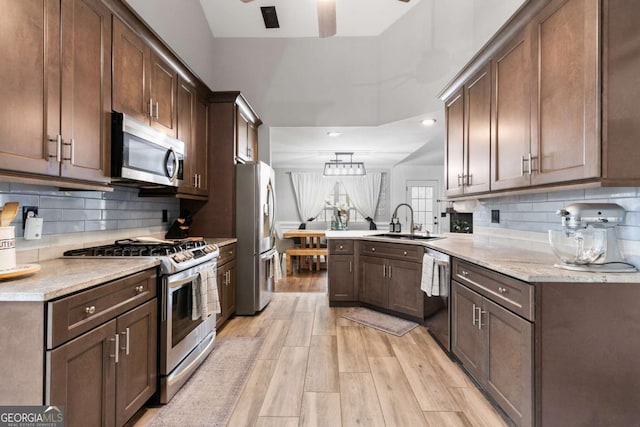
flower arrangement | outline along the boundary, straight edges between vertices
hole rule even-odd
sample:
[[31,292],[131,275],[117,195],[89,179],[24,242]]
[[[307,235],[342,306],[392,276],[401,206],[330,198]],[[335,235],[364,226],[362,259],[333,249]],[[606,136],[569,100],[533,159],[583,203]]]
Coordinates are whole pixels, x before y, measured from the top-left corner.
[[348,229],[349,213],[350,205],[347,203],[342,203],[336,204],[331,201],[327,199],[325,202],[326,206],[334,209],[334,214],[332,218],[331,225],[331,229],[336,230],[344,230]]

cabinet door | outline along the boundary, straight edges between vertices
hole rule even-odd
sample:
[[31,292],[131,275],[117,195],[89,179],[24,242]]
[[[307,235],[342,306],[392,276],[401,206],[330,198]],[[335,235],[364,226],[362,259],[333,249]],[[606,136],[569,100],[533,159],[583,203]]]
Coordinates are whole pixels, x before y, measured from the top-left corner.
[[423,318],[424,314],[424,294],[420,288],[421,272],[421,264],[401,261],[390,260],[387,267],[388,285],[388,308],[417,318]]
[[221,312],[216,314],[216,328],[220,328],[226,319],[225,314],[226,310],[225,309],[227,302],[227,297],[226,293],[228,264],[224,264],[222,265],[218,265],[217,270],[217,277],[216,275],[217,282],[219,301]]
[[196,148],[195,127],[195,100],[196,98],[195,89],[180,78],[177,91],[177,97],[178,109],[177,138],[185,143],[185,155],[183,167],[183,173],[184,179],[179,192],[194,193],[197,185],[196,159],[198,154]]
[[255,162],[258,160],[258,127],[252,123],[248,123],[247,142],[247,157],[248,161]]
[[248,135],[249,129],[249,122],[247,118],[245,118],[240,109],[241,108],[237,108],[236,131],[236,156],[240,161],[245,162],[251,161],[248,153],[249,147],[249,139]]
[[226,308],[225,315],[227,319],[234,315],[236,310],[236,264],[235,260],[227,264],[227,282],[225,294],[226,302],[225,306]]
[[359,299],[364,302],[384,308],[388,308],[388,291],[386,283],[387,269],[386,260],[382,258],[364,256],[359,257],[359,266],[360,270],[359,279]]
[[61,133],[63,142],[61,170],[61,176],[99,182],[108,182],[109,178],[105,174],[108,161],[108,150],[110,146],[111,76],[111,13],[99,0],[62,0],[62,62]]
[[328,275],[329,301],[352,301],[356,300],[354,286],[354,257],[351,255],[338,255],[330,254],[328,258]]
[[59,175],[59,163],[55,160],[56,148],[56,137],[59,133],[60,71],[59,55],[60,51],[59,19],[60,7],[59,2],[46,0],[0,0],[0,38],[0,47],[0,114],[0,169],[11,170],[51,175]]
[[445,162],[446,170],[445,174],[446,184],[446,195],[451,196],[463,194],[464,157],[464,102],[463,91],[461,90],[455,94],[445,103],[446,135],[446,145]]
[[464,192],[466,194],[490,191],[491,171],[490,165],[491,125],[491,84],[490,63],[484,69],[471,79],[464,89],[465,115],[465,139],[466,137],[464,160],[465,165]]
[[483,312],[481,318],[481,328],[483,337],[486,344],[486,361],[483,385],[510,417],[515,421],[518,426],[532,426],[533,390],[533,328],[532,324],[492,302],[484,298]]
[[196,100],[195,119],[195,171],[198,175],[198,186],[197,190],[198,194],[208,196],[208,109],[208,105],[204,102],[198,99]]
[[530,89],[531,73],[531,50],[530,33],[525,30],[518,35],[497,54],[493,61],[493,91],[494,95],[493,112],[493,132],[491,155],[492,178],[491,189],[495,190],[530,186],[530,176],[527,172],[531,166],[528,157],[530,152],[531,132],[531,93]]
[[116,321],[113,320],[47,353],[47,372],[49,373],[48,388],[45,399],[45,405],[63,405],[65,409],[65,420],[67,426],[115,426],[115,395],[116,367],[114,354],[117,350],[115,346]]
[[591,178],[600,176],[599,127],[600,118],[598,108],[599,91],[597,83],[599,71],[598,54],[598,16],[599,0],[572,1],[564,0],[553,0],[534,20],[533,50],[536,70],[533,103],[533,119],[532,151],[537,160],[534,164],[532,184],[543,184]]
[[149,92],[153,109],[151,126],[175,138],[177,135],[177,127],[176,104],[175,100],[177,87],[177,74],[168,64],[155,54],[151,54]]
[[482,336],[478,324],[478,313],[481,309],[482,305],[482,297],[474,292],[452,280],[451,319],[451,329],[452,351],[460,360],[465,367],[478,381],[482,381],[484,358],[482,352],[483,347],[482,342]]
[[113,18],[113,110],[124,113],[135,119],[144,123],[148,123],[151,115],[148,87],[150,54],[150,50],[143,40],[118,19]]
[[116,419],[117,425],[122,425],[134,415],[157,390],[157,299],[153,299],[117,318],[116,328],[119,335],[119,361],[117,365],[116,412]]

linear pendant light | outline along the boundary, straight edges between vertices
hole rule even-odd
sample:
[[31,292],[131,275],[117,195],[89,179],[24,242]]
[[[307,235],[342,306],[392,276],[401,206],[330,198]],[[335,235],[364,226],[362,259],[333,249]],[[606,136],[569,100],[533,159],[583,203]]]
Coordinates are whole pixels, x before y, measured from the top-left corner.
[[[353,152],[336,152],[335,154],[336,158],[329,161],[324,164],[324,169],[323,176],[362,176],[366,175],[365,167],[363,162],[353,162]],[[343,160],[339,158],[341,156],[349,156],[349,161]]]

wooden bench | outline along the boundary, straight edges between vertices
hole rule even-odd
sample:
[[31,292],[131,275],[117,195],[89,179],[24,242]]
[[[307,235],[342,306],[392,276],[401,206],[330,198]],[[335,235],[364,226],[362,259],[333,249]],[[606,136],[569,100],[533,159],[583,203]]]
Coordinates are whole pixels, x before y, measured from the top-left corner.
[[[316,267],[319,272],[320,268],[320,257],[323,256],[326,258],[328,254],[328,248],[291,248],[286,250],[286,255],[287,275],[291,275],[293,272],[292,257],[297,257],[301,258],[309,256],[310,257],[316,257]],[[308,269],[311,270],[313,262],[308,262]]]

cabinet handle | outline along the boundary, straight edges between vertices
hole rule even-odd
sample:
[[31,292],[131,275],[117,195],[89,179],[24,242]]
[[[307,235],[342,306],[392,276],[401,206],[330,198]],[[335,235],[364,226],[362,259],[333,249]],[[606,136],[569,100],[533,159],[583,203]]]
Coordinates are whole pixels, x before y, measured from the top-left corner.
[[476,307],[475,303],[473,304],[472,305],[472,325],[476,326]]
[[[531,153],[529,153],[525,156],[521,156],[521,175],[524,176],[525,174],[530,175],[532,175],[532,158],[533,160]],[[525,168],[525,163],[528,165],[526,171]]]
[[349,273],[352,273],[352,261],[349,261]]
[[55,142],[56,144],[56,154],[54,155],[50,155],[47,157],[52,158],[56,158],[56,160],[59,164],[61,161],[61,154],[62,138],[60,134],[59,134],[54,138],[49,138],[48,141],[51,142]]
[[152,118],[153,118],[153,100],[151,97],[149,100],[149,117]]
[[130,343],[130,328],[126,328],[125,331],[120,333],[125,336],[125,346],[120,348],[121,350],[125,350],[125,354],[128,355],[129,355]]
[[94,306],[89,306],[85,308],[85,314],[91,315],[95,313],[96,309],[96,307]]
[[467,176],[466,174],[466,184],[464,185],[471,186],[472,184],[472,174],[468,174]]
[[383,277],[386,277],[386,265],[383,264]]
[[392,276],[392,267],[390,264],[388,267],[388,277],[391,278]]
[[462,187],[463,185],[463,180],[462,182],[464,175],[459,174],[457,175],[458,183],[458,187]]
[[498,291],[502,294],[504,294],[508,292],[508,289],[503,287],[498,287]]
[[136,286],[135,289],[136,293],[140,294],[141,293],[144,291],[144,286],[140,285],[141,286]]
[[159,102],[156,102],[155,105],[155,119],[158,120],[159,120]]
[[479,306],[478,308],[478,329],[481,330],[482,328],[482,314],[485,314],[486,312],[487,311],[483,311]]
[[66,160],[70,161],[71,164],[74,164],[75,155],[74,154],[75,149],[74,148],[74,140],[75,139],[71,138],[68,143],[63,143],[62,145],[71,147],[70,148],[70,153],[69,157],[65,157],[61,159],[64,161]]
[[115,355],[109,355],[110,358],[115,358],[114,362],[116,365],[119,361],[119,344],[120,346],[119,334],[115,333],[115,338],[111,338],[110,341],[115,341],[114,350]]

